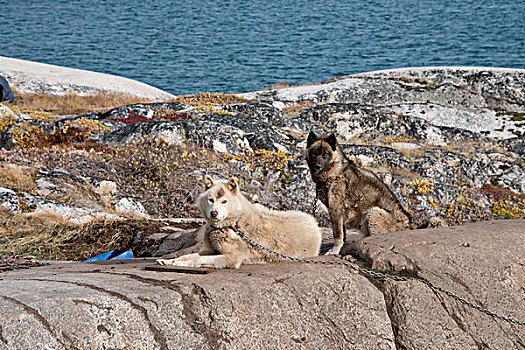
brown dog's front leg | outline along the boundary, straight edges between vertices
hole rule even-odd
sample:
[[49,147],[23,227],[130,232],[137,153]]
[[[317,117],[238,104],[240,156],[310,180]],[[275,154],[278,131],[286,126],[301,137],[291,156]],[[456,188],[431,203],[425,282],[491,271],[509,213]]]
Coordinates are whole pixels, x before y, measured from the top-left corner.
[[331,215],[332,227],[333,228],[334,244],[332,248],[325,254],[328,255],[334,255],[339,254],[339,252],[343,244],[344,240],[344,233],[343,228],[344,220],[342,215]]

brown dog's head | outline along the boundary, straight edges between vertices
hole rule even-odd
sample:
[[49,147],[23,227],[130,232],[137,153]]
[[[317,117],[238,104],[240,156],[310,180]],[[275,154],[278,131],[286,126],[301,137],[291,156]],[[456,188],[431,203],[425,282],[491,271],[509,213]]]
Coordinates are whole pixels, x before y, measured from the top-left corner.
[[319,136],[312,131],[308,135],[307,141],[306,160],[312,175],[318,175],[324,171],[330,169],[337,154],[336,151],[338,147],[337,140],[334,134],[324,135]]

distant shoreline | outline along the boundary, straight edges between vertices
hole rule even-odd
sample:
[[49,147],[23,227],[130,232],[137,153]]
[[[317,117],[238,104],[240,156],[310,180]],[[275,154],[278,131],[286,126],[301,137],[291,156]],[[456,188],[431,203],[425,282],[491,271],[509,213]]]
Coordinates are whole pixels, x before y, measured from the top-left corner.
[[[0,56],[0,74],[5,78],[21,92],[28,93],[48,93],[54,95],[76,94],[81,95],[90,95],[102,91],[134,96],[160,101],[172,99],[175,95],[152,86],[138,81],[114,75],[35,62]],[[283,89],[296,89],[313,87],[317,90],[322,86],[338,80],[343,80],[349,78],[360,78],[387,75],[398,75],[406,73],[416,73],[432,71],[489,71],[505,73],[520,73],[525,74],[525,69],[515,68],[491,67],[449,66],[431,66],[427,67],[406,67],[365,72],[339,77],[324,81],[288,87]],[[261,91],[251,91],[251,92],[237,94],[248,98]],[[269,90],[282,90],[282,88]]]

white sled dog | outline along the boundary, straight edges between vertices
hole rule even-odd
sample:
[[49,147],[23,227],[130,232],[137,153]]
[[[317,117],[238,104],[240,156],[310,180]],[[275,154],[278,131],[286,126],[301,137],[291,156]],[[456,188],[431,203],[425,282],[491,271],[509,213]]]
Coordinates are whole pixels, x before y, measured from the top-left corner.
[[298,211],[279,211],[270,209],[262,205],[249,202],[243,195],[236,180],[221,180],[213,179],[209,176],[204,176],[204,192],[197,198],[197,205],[206,221],[203,249],[198,253],[185,255],[175,259],[164,260],[160,259],[156,261],[160,264],[165,265],[193,267],[238,268],[243,264],[258,264],[283,260],[278,257],[253,246],[241,238],[236,232],[240,230],[246,235],[262,245],[280,253],[295,257],[302,258],[318,256],[321,242],[321,232],[314,217],[308,214]]

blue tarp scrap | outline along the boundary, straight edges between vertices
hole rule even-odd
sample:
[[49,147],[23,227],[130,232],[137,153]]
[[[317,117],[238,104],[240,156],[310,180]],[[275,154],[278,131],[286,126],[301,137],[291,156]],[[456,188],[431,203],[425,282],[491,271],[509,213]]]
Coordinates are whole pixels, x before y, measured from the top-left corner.
[[127,250],[123,249],[116,249],[118,250],[113,250],[85,260],[85,262],[95,261],[110,260],[121,259],[125,259],[134,258],[133,253],[131,249]]

